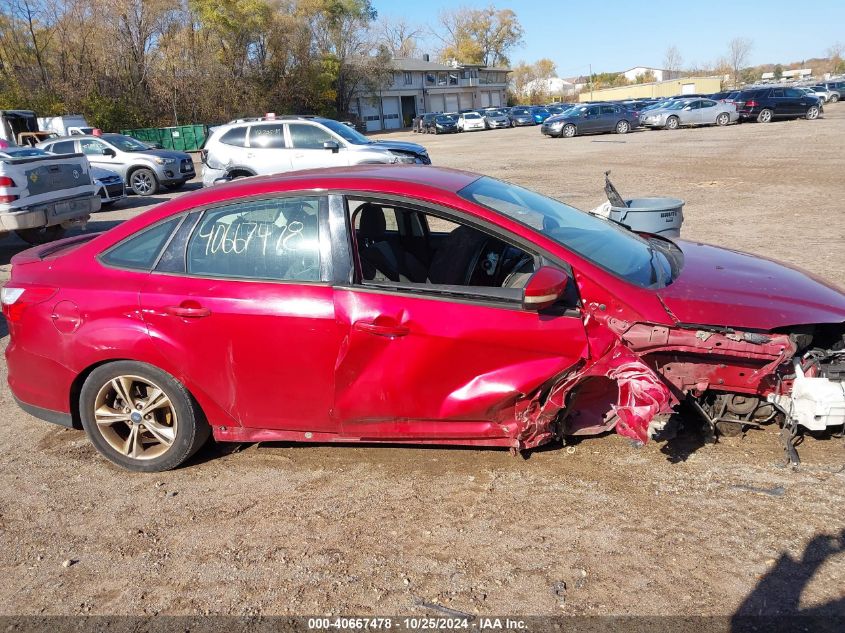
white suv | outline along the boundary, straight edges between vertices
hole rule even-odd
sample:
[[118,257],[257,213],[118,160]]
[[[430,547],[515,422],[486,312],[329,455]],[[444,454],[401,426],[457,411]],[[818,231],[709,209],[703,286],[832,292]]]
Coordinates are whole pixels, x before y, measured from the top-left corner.
[[431,164],[426,148],[414,143],[390,141],[373,141],[347,125],[330,119],[292,116],[236,121],[214,128],[202,149],[202,175],[204,187],[218,182],[247,176],[260,175],[315,168],[363,164],[406,163]]

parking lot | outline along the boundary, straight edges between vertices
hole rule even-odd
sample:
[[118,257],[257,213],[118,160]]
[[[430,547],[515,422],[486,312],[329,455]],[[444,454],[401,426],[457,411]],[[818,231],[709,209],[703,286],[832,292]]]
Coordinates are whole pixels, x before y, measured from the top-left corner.
[[[207,446],[187,467],[161,474],[127,473],[99,457],[82,433],[43,423],[19,411],[6,385],[3,364],[0,397],[0,601],[8,614],[438,614],[421,601],[468,613],[682,615],[794,612],[796,608],[841,615],[845,572],[845,440],[807,438],[799,448],[804,464],[797,472],[780,467],[783,456],[774,428],[706,446],[696,433],[639,448],[617,435],[586,439],[564,451],[555,445],[517,458],[502,450],[300,445]],[[783,260],[845,288],[845,152],[845,104],[832,104],[822,119],[560,139],[543,138],[535,127],[435,136],[399,132],[380,137],[424,143],[434,163],[501,177],[589,210],[604,201],[605,170],[624,197],[667,196],[686,199],[682,236]],[[131,197],[111,212],[97,214],[87,229],[105,229],[145,209],[152,200]],[[16,237],[0,241],[0,275],[7,280],[10,257],[25,247]]]

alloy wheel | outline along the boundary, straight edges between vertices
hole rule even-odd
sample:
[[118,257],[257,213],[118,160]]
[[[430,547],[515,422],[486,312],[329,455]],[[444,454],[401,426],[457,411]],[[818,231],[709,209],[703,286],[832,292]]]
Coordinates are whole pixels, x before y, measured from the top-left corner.
[[808,109],[806,117],[809,120],[813,120],[819,117],[819,108],[816,106],[812,106]]
[[139,195],[151,195],[155,189],[155,182],[153,174],[144,168],[133,173],[132,175],[130,184],[134,192]]
[[178,420],[174,405],[163,389],[148,379],[137,376],[125,375],[113,378],[101,387],[95,399],[93,414],[97,429],[102,437],[115,451],[131,459],[146,460],[161,456],[170,449],[176,438]]
[[717,117],[717,121],[716,121],[719,126],[724,126],[728,124],[729,120],[729,115],[726,113],[722,113]]

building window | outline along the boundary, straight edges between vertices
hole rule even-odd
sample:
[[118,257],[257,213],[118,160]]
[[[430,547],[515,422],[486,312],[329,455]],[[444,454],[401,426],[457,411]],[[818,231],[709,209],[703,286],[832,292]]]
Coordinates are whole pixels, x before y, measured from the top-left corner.
[[440,86],[446,86],[447,84],[447,73],[443,72],[438,72],[437,75],[437,85]]
[[458,74],[456,73],[450,73],[449,76],[449,85],[452,86],[457,86],[458,84]]
[[425,76],[425,83],[428,85],[435,85],[436,82],[436,78],[434,73],[426,73]]
[[413,83],[413,77],[411,72],[404,72],[404,85],[412,85]]

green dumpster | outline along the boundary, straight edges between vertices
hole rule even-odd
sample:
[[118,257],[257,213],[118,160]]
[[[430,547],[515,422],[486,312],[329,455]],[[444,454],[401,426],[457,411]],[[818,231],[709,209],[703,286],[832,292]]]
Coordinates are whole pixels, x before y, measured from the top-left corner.
[[142,128],[121,130],[122,134],[132,137],[144,142],[159,144],[166,149],[190,152],[199,151],[206,139],[208,131],[208,125],[188,125],[160,128]]

